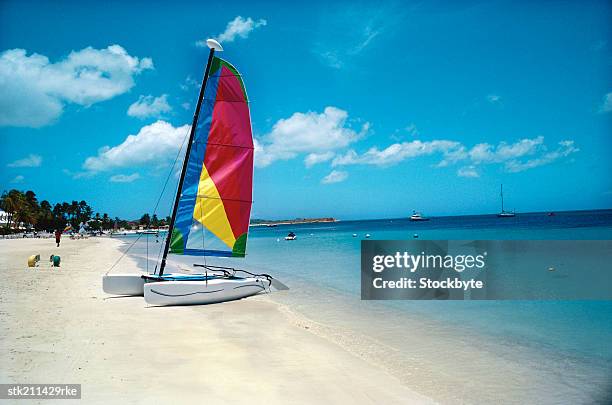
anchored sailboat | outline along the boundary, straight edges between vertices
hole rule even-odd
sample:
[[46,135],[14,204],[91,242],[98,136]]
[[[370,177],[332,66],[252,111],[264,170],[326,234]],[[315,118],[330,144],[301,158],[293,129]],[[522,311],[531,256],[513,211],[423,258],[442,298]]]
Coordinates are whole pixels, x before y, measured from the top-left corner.
[[194,264],[205,271],[200,274],[165,274],[168,254],[192,256],[245,257],[252,200],[253,159],[254,149],[247,95],[242,76],[229,62],[214,56],[215,52],[224,50],[216,40],[208,39],[210,52],[195,112],[160,266],[157,274],[140,276],[120,274],[105,276],[103,282],[104,291],[112,294],[129,295],[143,295],[147,303],[155,305],[176,305],[212,303],[242,298],[269,290],[270,285],[280,290],[288,288],[267,274],[256,274],[228,267]]
[[500,194],[501,200],[501,209],[500,213],[497,214],[498,217],[513,217],[515,216],[515,212],[505,211],[504,207],[503,192],[503,184],[501,184]]

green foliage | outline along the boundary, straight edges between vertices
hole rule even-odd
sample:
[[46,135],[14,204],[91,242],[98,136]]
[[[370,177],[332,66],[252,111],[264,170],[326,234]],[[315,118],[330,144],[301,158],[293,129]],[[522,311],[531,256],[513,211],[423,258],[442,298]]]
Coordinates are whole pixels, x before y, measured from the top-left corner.
[[[137,224],[117,217],[113,219],[106,213],[95,213],[85,200],[57,203],[53,205],[45,199],[39,203],[35,193],[30,190],[25,192],[13,189],[9,191],[4,191],[0,197],[0,208],[8,214],[8,221],[4,226],[1,233],[21,232],[25,226],[26,230],[46,231],[51,232],[57,229],[63,230],[69,222],[73,229],[78,231],[81,223],[86,223],[89,229],[94,231],[118,229],[132,229],[132,225]],[[157,227],[166,226],[169,221],[169,217],[159,220],[157,215],[144,214],[139,221],[140,225]]]
[[149,214],[147,213],[145,213],[140,219],[139,224],[148,227],[151,223],[151,219]]

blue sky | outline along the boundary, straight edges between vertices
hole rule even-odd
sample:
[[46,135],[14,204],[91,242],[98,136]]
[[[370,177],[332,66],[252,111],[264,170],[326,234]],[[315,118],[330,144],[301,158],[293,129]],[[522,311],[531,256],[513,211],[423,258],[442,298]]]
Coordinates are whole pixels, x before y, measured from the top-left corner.
[[[445,2],[347,3],[311,2],[291,4],[240,2],[112,2],[108,3],[3,1],[0,7],[0,181],[2,188],[34,189],[40,198],[52,201],[86,199],[98,211],[132,219],[145,211],[152,212],[179,145],[186,134],[208,50],[196,43],[208,37],[220,38],[226,50],[222,55],[242,71],[250,98],[253,130],[257,142],[253,217],[331,216],[347,219],[407,216],[415,209],[427,215],[453,215],[499,211],[498,184],[504,183],[507,207],[522,211],[612,208],[612,47],[610,31],[612,7],[604,2]],[[161,201],[159,213],[168,213],[172,191]]]

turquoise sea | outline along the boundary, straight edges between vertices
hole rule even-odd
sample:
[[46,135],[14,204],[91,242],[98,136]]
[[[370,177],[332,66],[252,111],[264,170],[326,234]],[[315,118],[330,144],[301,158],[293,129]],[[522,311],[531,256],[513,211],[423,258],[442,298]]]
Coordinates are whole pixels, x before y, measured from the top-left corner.
[[[494,215],[437,217],[425,222],[411,222],[406,218],[250,228],[247,259],[206,259],[209,264],[241,267],[251,271],[270,273],[291,287],[291,291],[271,294],[270,298],[284,305],[292,315],[312,322],[313,331],[344,346],[348,350],[382,367],[423,392],[443,401],[477,403],[512,398],[510,402],[563,403],[603,403],[612,398],[612,301],[360,301],[360,243],[367,233],[374,239],[412,239],[416,233],[420,239],[612,240],[612,210],[566,212],[518,214],[513,218],[498,218]],[[150,236],[141,238],[129,252],[135,257],[156,257],[161,244]],[[292,230],[299,236],[296,241],[285,241],[284,237]],[[607,285],[612,289],[612,262]],[[190,258],[178,258],[184,264],[191,264]],[[128,236],[126,246],[134,240]]]

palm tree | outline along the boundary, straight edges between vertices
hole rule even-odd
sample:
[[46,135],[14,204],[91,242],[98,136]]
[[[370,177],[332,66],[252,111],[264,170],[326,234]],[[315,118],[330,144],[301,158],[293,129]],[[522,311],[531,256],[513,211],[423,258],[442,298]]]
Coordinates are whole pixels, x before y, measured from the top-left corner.
[[19,190],[13,189],[8,192],[4,192],[0,198],[1,207],[9,216],[6,225],[7,229],[14,225],[16,220],[18,221],[16,217],[18,212],[22,211],[25,204],[25,196]]
[[112,222],[108,214],[106,213],[104,213],[102,217],[102,228],[103,230],[107,230],[111,228],[112,224]]
[[148,228],[150,224],[151,220],[150,215],[147,213],[145,213],[141,218],[139,222],[140,222],[140,225],[143,225],[147,227]]
[[73,200],[70,205],[69,209],[71,216],[71,223],[74,229],[78,229],[79,225],[79,217],[80,209],[78,201]]
[[32,225],[36,225],[38,221],[39,214],[40,208],[36,195],[33,191],[29,190],[24,194],[25,201],[26,203],[24,209],[26,211],[23,215],[24,218],[26,218],[26,223]]
[[14,214],[14,219],[16,224],[23,223],[28,229],[28,225],[35,224],[37,218],[32,210],[30,210],[28,205],[24,198],[20,207]]
[[38,213],[37,230],[46,230],[48,231],[52,229],[54,224],[54,216],[52,212],[51,204],[48,201],[44,200],[40,202],[40,207]]

